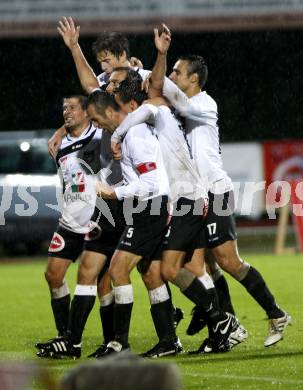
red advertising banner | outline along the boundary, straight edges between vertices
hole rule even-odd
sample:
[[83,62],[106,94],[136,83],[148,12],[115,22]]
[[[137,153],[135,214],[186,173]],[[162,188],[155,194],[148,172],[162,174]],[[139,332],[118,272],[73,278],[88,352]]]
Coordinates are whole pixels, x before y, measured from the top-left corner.
[[270,195],[268,192],[266,198],[267,204],[276,203],[279,199],[279,186],[272,185],[273,182],[280,181],[303,180],[303,139],[298,139],[296,140],[274,141],[268,141],[263,143],[264,173],[266,184],[266,190],[269,188]]

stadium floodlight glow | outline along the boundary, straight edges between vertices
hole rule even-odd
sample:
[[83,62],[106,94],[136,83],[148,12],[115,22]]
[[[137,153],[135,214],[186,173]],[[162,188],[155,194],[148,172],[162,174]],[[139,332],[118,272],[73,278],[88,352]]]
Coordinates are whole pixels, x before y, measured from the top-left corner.
[[27,152],[30,148],[30,143],[28,142],[23,142],[20,144],[20,148],[22,152]]

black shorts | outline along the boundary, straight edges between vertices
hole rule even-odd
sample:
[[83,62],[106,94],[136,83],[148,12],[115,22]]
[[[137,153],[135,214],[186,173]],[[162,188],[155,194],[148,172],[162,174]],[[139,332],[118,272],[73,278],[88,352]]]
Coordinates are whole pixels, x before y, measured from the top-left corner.
[[75,262],[82,252],[83,248],[84,239],[85,235],[83,234],[73,232],[66,229],[59,225],[56,231],[53,235],[48,251],[48,257],[54,257],[71,260],[71,261]]
[[204,230],[205,224],[203,216],[203,200],[198,200],[196,201],[185,198],[179,198],[174,208],[175,211],[180,211],[182,206],[186,206],[190,207],[189,211],[183,215],[174,215],[177,213],[174,213],[169,224],[168,230],[163,243],[163,250],[173,250],[185,252],[191,252],[196,249],[206,247],[205,234]]
[[119,231],[120,230],[114,231],[108,231],[97,226],[94,230],[89,233],[85,235],[83,250],[95,252],[103,254],[107,256],[107,258],[111,258],[119,242],[122,233],[124,229]]
[[234,195],[232,191],[221,194],[214,194],[209,191],[209,208],[207,216],[205,221],[206,227],[205,232],[206,238],[207,248],[214,248],[230,240],[235,240],[237,237],[234,218],[233,214],[234,208]]
[[[132,215],[133,219],[132,224],[128,224],[125,228],[121,236],[117,249],[129,252],[143,257],[140,262],[139,270],[142,266],[145,270],[148,264],[143,267],[143,262],[144,263],[150,263],[151,260],[160,259],[162,251],[162,242],[167,230],[167,220],[168,214],[167,209],[168,199],[166,195],[162,197],[154,198],[145,202],[140,202],[141,205],[145,204],[144,210],[138,213]],[[157,215],[153,212],[154,208],[153,203],[159,205]]]
[[91,251],[103,254],[107,256],[107,258],[111,258],[118,244],[125,227],[125,222],[123,214],[123,202],[116,200],[105,200],[103,205],[105,205],[105,210],[102,205],[102,203],[99,209],[95,207],[95,211],[92,217],[92,221],[96,224],[95,228],[85,236],[84,246],[83,250]]

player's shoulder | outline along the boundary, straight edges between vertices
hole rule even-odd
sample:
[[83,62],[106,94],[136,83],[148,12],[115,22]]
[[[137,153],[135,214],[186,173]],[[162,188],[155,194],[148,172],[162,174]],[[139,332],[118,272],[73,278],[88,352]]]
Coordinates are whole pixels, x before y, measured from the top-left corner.
[[201,92],[193,96],[190,100],[195,103],[199,103],[204,105],[204,107],[207,106],[210,108],[215,109],[217,109],[217,105],[214,99],[205,91],[201,91]]
[[62,139],[62,143],[60,149],[64,149],[76,143],[80,143],[84,141],[89,141],[90,139],[97,138],[101,138],[102,134],[102,129],[100,129],[96,127],[90,122],[88,126],[87,126],[79,137],[72,137],[72,136],[68,134]]

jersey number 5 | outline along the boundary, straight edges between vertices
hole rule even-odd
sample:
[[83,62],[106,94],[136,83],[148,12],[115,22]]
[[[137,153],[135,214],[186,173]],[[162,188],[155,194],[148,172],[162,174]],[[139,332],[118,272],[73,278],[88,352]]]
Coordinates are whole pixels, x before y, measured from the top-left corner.
[[133,235],[134,228],[130,227],[127,232],[126,235],[127,238],[131,238]]

